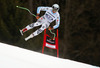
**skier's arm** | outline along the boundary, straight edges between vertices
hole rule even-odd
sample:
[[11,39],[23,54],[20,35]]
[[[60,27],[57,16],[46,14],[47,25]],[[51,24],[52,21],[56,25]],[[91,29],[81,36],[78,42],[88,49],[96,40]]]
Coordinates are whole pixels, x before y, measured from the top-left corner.
[[51,7],[43,7],[41,6],[37,8],[37,14],[36,19],[39,19],[40,18],[39,13],[40,15],[40,11],[46,11]]
[[59,27],[60,23],[60,16],[58,16],[56,20],[56,25],[53,26],[53,29],[55,29]]
[[40,11],[46,11],[50,8],[48,7],[43,7],[41,6],[37,8],[37,14],[40,14]]

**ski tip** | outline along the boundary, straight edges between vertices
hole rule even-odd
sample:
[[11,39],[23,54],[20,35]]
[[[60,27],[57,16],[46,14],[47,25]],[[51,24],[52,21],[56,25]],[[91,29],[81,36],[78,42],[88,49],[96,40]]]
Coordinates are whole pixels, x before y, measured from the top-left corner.
[[16,7],[18,7],[17,5]]
[[23,33],[22,30],[19,29],[20,32],[23,37]]

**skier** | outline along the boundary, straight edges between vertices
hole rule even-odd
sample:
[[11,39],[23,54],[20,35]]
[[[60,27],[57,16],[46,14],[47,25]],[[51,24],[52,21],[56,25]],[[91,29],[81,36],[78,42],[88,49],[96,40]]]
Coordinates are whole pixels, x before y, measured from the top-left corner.
[[[58,13],[58,10],[59,10],[59,5],[58,4],[54,4],[52,7],[43,7],[43,6],[41,6],[37,8],[37,16],[36,16],[36,19],[38,19],[37,22],[33,23],[25,27],[25,28],[22,29],[22,30],[20,30],[21,35],[23,35],[23,33],[35,27],[40,26],[41,25],[41,27],[27,37],[25,38],[25,41],[29,40],[30,38],[32,38],[38,35],[39,34],[45,29],[48,28],[49,30],[52,30],[58,28],[60,24],[60,14]],[[50,23],[53,22],[54,20],[56,20],[56,25],[55,25],[52,28],[51,27],[49,27]],[[40,14],[40,11],[46,11],[44,15],[40,17],[39,15]],[[48,27],[49,27],[49,28]]]

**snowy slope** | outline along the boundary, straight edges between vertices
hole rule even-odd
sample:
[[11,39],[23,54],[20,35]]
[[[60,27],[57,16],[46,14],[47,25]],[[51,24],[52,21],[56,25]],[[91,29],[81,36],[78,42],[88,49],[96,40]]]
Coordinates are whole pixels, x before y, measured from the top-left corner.
[[0,43],[0,68],[100,68],[98,67],[82,63],[76,62],[77,61],[73,61],[66,59],[62,59],[51,56],[46,55],[36,52],[28,50],[13,46],[6,44]]

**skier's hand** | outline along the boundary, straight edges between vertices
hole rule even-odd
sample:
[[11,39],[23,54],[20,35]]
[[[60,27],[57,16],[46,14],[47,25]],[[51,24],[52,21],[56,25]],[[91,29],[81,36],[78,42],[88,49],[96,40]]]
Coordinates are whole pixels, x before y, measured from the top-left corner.
[[39,19],[40,18],[39,14],[37,14],[36,19]]
[[36,19],[39,19],[40,17],[41,16],[36,16]]
[[48,30],[52,30],[54,29],[49,26]]

